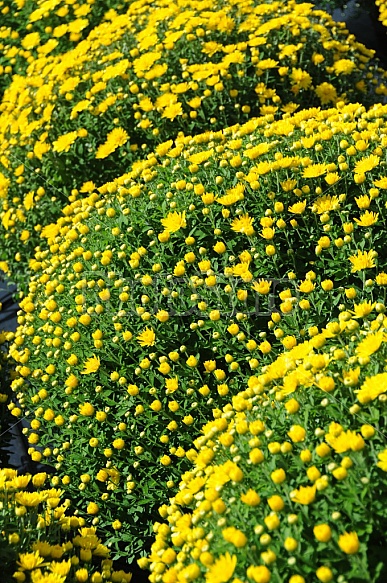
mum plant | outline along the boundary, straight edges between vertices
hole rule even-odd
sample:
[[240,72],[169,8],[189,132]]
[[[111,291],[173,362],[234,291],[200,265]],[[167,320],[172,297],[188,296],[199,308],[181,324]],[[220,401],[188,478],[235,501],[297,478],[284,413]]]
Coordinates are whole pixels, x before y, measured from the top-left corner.
[[145,156],[160,143],[177,136],[179,132],[196,134],[211,127],[215,131],[258,115],[276,115],[293,112],[301,106],[331,106],[340,100],[360,102],[370,105],[386,94],[385,74],[372,58],[373,53],[355,41],[341,23],[336,23],[323,11],[314,11],[311,5],[279,2],[265,4],[249,1],[220,0],[216,2],[153,2],[140,0],[131,4],[125,15],[117,16],[95,28],[74,50],[57,56],[46,55],[32,60],[25,76],[16,76],[5,94],[1,105],[0,156],[0,216],[1,258],[6,260],[13,279],[22,281],[42,228],[59,216],[61,207],[79,195],[86,195],[99,186],[127,171],[132,161]]
[[224,406],[243,387],[252,371],[271,362],[279,350],[289,349],[342,312],[355,330],[358,318],[383,308],[386,286],[384,238],[387,140],[386,107],[379,105],[367,111],[359,105],[341,105],[336,109],[303,111],[278,121],[261,118],[218,132],[183,138],[160,145],[145,161],[135,163],[130,172],[64,207],[64,216],[41,231],[46,240],[30,265],[35,273],[21,307],[15,340],[10,350],[19,377],[11,384],[20,403],[18,414],[34,421],[28,436],[32,459],[54,465],[65,489],[79,504],[79,512],[96,516],[110,543],[130,557],[141,552],[152,514],[188,464],[186,456],[196,432],[210,417],[212,409]]
[[106,18],[114,18],[118,12],[126,10],[125,0],[122,4],[112,1],[108,2],[91,0],[82,0],[76,3],[59,0],[48,2],[44,0],[0,0],[1,23],[0,32],[0,96],[10,83],[14,74],[24,75],[28,66],[33,60],[64,52],[72,48],[96,26]]
[[[101,583],[105,581],[112,583],[129,583],[132,575],[121,570],[115,570],[109,554],[109,550],[101,541],[94,526],[88,526],[84,519],[69,513],[70,501],[63,498],[63,490],[56,488],[47,488],[48,477],[46,473],[19,475],[16,470],[5,468],[0,470],[0,553],[3,582],[32,583],[84,583],[88,580],[92,583]],[[51,481],[56,481],[54,476]]]
[[196,453],[191,455],[194,462],[189,470],[182,475],[179,492],[159,509],[163,521],[154,524],[156,537],[149,560],[141,559],[140,564],[150,566],[152,583],[250,581],[254,583],[279,583],[384,581],[386,574],[385,559],[387,514],[383,500],[387,493],[386,404],[386,317],[375,312],[357,320],[354,328],[343,312],[337,321],[331,321],[325,329],[280,355],[273,363],[244,378],[245,388],[222,410],[214,411],[214,419],[203,427],[201,436],[195,440]]

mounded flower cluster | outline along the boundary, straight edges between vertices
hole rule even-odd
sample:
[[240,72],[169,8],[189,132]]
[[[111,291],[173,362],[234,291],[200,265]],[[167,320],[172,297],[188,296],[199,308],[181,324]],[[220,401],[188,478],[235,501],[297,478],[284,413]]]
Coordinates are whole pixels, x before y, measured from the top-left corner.
[[13,406],[13,416],[25,415],[32,421],[28,437],[32,459],[55,465],[63,487],[79,505],[79,512],[96,515],[102,527],[111,530],[109,541],[121,540],[129,557],[143,549],[144,527],[165,495],[165,486],[172,487],[189,462],[192,438],[214,409],[222,408],[233,395],[244,389],[251,372],[272,362],[279,351],[296,347],[307,333],[312,336],[338,313],[348,329],[357,331],[359,318],[384,310],[386,283],[383,227],[387,210],[382,196],[387,186],[385,161],[387,142],[386,105],[367,110],[360,105],[340,105],[338,109],[302,111],[277,122],[263,117],[224,131],[167,141],[145,160],[135,163],[130,172],[64,207],[62,218],[42,230],[46,243],[30,264],[34,274],[18,318],[20,324],[10,351],[19,377],[11,383],[21,406]]
[[224,409],[215,411],[214,419],[203,427],[201,436],[195,440],[196,454],[192,454],[193,466],[183,474],[179,492],[158,510],[164,521],[154,523],[155,539],[150,557],[139,561],[143,567],[150,566],[150,583],[174,583],[185,581],[216,583],[247,581],[254,583],[293,583],[347,581],[383,580],[387,512],[383,500],[387,493],[387,452],[385,434],[387,390],[386,345],[387,317],[373,313],[358,320],[355,331],[345,316],[329,323],[326,328],[281,355],[271,364],[248,378],[244,377],[245,387]]
[[77,2],[70,2],[66,0],[56,0],[51,2],[46,0],[0,0],[0,96],[9,84],[14,74],[24,75],[29,64],[37,59],[64,52],[70,49],[89,33],[91,29],[101,22],[105,18],[115,18],[117,10],[122,12],[126,10],[125,0],[121,3],[112,1],[81,0]]
[[1,258],[8,261],[13,277],[23,277],[42,227],[59,216],[61,206],[80,192],[84,195],[127,170],[130,161],[142,157],[160,143],[182,132],[196,135],[210,126],[215,130],[248,120],[252,116],[291,113],[301,106],[331,106],[341,100],[372,104],[386,94],[385,74],[372,58],[373,52],[356,42],[341,23],[335,23],[325,12],[313,10],[311,5],[277,1],[264,5],[250,0],[220,0],[216,2],[140,0],[131,4],[126,15],[116,15],[92,30],[88,37],[69,52],[55,56],[45,55],[31,60],[26,76],[16,76],[4,95],[0,120],[0,214]]
[[[0,470],[0,552],[3,582],[32,583],[99,583],[107,581],[111,583],[129,583],[132,575],[121,570],[114,570],[114,566],[109,550],[101,541],[94,526],[88,526],[83,518],[69,514],[70,501],[63,498],[63,490],[53,487],[47,488],[48,477],[46,473],[18,475],[16,470],[6,468]],[[60,483],[51,476],[51,483]]]

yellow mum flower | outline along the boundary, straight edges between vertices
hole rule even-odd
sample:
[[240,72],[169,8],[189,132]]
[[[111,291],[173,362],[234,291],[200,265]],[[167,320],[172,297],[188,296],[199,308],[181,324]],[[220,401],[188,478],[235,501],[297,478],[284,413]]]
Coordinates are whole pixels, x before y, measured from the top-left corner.
[[19,555],[19,561],[16,562],[21,568],[23,570],[32,570],[40,566],[44,562],[44,558],[40,557],[39,552],[37,551],[33,553],[27,553]]
[[387,274],[383,272],[380,272],[376,277],[376,282],[377,284],[382,286],[387,285]]
[[189,101],[188,100],[188,104],[194,109],[198,109],[200,107],[202,99],[202,98],[198,96],[196,97],[195,97]]
[[235,203],[239,201],[244,199],[244,194],[245,186],[239,182],[235,187],[227,190],[227,194],[221,197],[216,197],[216,202],[225,206],[230,206]]
[[322,524],[316,525],[313,530],[313,532],[316,538],[319,542],[327,542],[331,539],[332,535],[332,532],[330,526],[324,523]]
[[333,575],[332,570],[328,567],[324,566],[320,566],[316,571],[316,575],[318,579],[321,583],[329,583],[334,580],[333,579]]
[[219,241],[213,246],[213,250],[217,253],[219,254],[223,254],[226,250],[226,246],[223,242]]
[[211,565],[209,567],[205,575],[207,583],[226,583],[232,576],[235,570],[237,562],[237,555],[231,555],[228,552],[223,555],[220,555],[216,561]]
[[326,212],[329,212],[333,210],[338,210],[340,206],[339,199],[337,196],[325,195],[318,198],[314,203],[311,208],[312,212],[314,212],[318,214],[322,214]]
[[98,370],[100,366],[100,358],[98,357],[94,356],[89,358],[88,358],[86,362],[85,361],[84,370],[80,373],[83,374],[91,374],[98,371]]
[[57,140],[53,142],[53,150],[57,152],[68,152],[72,144],[74,143],[78,136],[78,132],[74,131],[63,135],[64,136],[60,136]]
[[314,502],[316,497],[316,485],[311,486],[302,487],[302,486],[297,490],[292,491],[290,495],[293,501],[304,505],[308,505]]
[[71,560],[66,560],[68,561],[54,562],[51,563],[50,568],[54,576],[57,575],[58,577],[51,582],[49,577],[46,582],[43,578],[42,583],[60,583],[64,583],[66,579],[66,575],[69,573],[72,566]]
[[361,404],[366,404],[378,398],[378,396],[386,392],[387,388],[387,373],[380,373],[372,377],[367,377],[359,390],[355,391],[357,394],[357,398]]
[[168,394],[175,392],[178,388],[178,378],[176,377],[174,378],[169,378],[165,380],[165,385]]
[[211,149],[206,151],[198,152],[189,156],[188,161],[192,163],[193,164],[200,164],[208,160],[208,159],[212,157],[214,151],[212,147]]
[[79,405],[80,414],[86,416],[93,416],[95,410],[94,406],[90,403],[84,403],[81,405]]
[[133,61],[133,68],[137,76],[140,77],[142,73],[146,72],[152,67],[155,62],[161,58],[162,54],[159,52],[150,52],[143,54],[138,58]]
[[244,547],[247,543],[247,538],[245,534],[237,528],[232,526],[225,528],[222,532],[223,538],[228,542],[229,542],[238,548]]
[[37,492],[20,492],[15,494],[15,499],[17,503],[26,507],[37,507],[44,498],[44,495]]
[[345,432],[341,431],[337,436],[331,433],[326,434],[325,439],[334,450],[338,453],[344,453],[350,450],[355,451],[359,451],[364,448],[365,444],[362,436],[352,431],[348,430]]
[[327,171],[328,169],[327,164],[313,164],[304,169],[302,177],[307,178],[315,178],[324,175]]
[[155,333],[152,329],[147,327],[138,337],[137,335],[137,340],[140,345],[144,347],[147,346],[153,346],[155,343],[156,337]]
[[272,480],[275,484],[279,484],[283,483],[286,479],[286,475],[285,471],[281,468],[273,471],[270,475],[270,476]]
[[270,292],[271,284],[272,282],[267,281],[262,279],[261,279],[257,281],[251,286],[253,290],[262,295],[266,295]]
[[291,213],[296,214],[301,214],[305,211],[306,205],[306,199],[303,201],[301,201],[292,205],[288,207],[288,211]]
[[368,357],[377,351],[380,347],[383,341],[385,336],[384,332],[377,332],[372,334],[368,334],[356,347],[355,351],[358,357]]
[[281,187],[284,191],[285,192],[289,192],[293,190],[296,186],[297,185],[297,181],[296,180],[288,179],[288,180],[281,182]]
[[349,554],[355,554],[359,551],[360,545],[357,533],[353,532],[349,533],[346,532],[340,536],[338,540],[338,544],[340,548],[344,553]]
[[337,173],[330,172],[326,174],[325,179],[328,185],[332,185],[339,181],[340,179],[340,177],[338,173]]
[[263,565],[253,566],[248,567],[247,572],[247,576],[251,579],[256,583],[269,583],[271,577],[271,573],[267,567]]
[[153,104],[149,97],[145,97],[139,101],[139,107],[145,112],[149,112],[153,110]]
[[383,177],[379,179],[375,181],[374,180],[374,185],[379,188],[386,189],[387,189],[387,177]]
[[57,236],[59,232],[60,229],[58,225],[54,223],[50,223],[52,224],[47,225],[43,228],[41,232],[41,236],[47,238],[53,238]]
[[21,44],[25,50],[30,50],[39,45],[40,41],[40,36],[38,32],[35,32],[25,35],[22,41],[21,40]]
[[331,83],[324,82],[316,87],[315,91],[316,95],[320,98],[322,105],[325,105],[331,102],[336,104],[337,100],[337,92],[335,87]]
[[303,293],[310,293],[315,289],[315,285],[312,281],[305,279],[307,280],[302,281],[299,286],[299,291]]
[[294,443],[298,443],[304,441],[306,436],[306,432],[304,428],[302,426],[298,425],[293,425],[288,433],[288,435],[290,438]]
[[31,209],[33,207],[34,199],[34,191],[31,191],[27,193],[27,194],[24,198],[24,199],[23,203],[25,208],[27,211]]
[[299,68],[293,68],[292,70],[291,77],[292,81],[295,83],[295,87],[296,88],[292,87],[292,91],[297,92],[295,89],[306,89],[310,87],[312,83],[312,78],[308,72],[303,70]]
[[267,240],[270,240],[274,238],[275,234],[275,229],[274,229],[270,227],[265,227],[264,229],[263,227],[261,234],[260,232],[260,236]]
[[101,159],[105,158],[112,153],[119,147],[123,145],[128,141],[129,137],[128,133],[124,129],[120,128],[114,128],[107,136],[105,143],[99,146],[96,155],[96,159]]
[[167,140],[169,141],[163,142],[164,143],[158,145],[155,150],[156,154],[160,156],[161,157],[165,156],[165,155],[171,148],[173,144],[173,141],[171,140]]
[[377,303],[372,303],[369,301],[367,302],[363,302],[360,304],[355,304],[354,309],[355,318],[359,318],[364,317],[370,314],[374,308],[376,304]]
[[372,154],[368,158],[364,158],[357,162],[354,169],[354,173],[357,174],[364,174],[364,173],[373,169],[377,166],[379,165],[380,159],[378,156]]
[[185,210],[181,213],[177,212],[169,213],[165,219],[161,219],[161,222],[165,229],[169,233],[176,232],[182,228],[186,228]]
[[184,115],[183,114],[182,106],[180,102],[176,102],[178,103],[171,104],[166,107],[161,117],[163,118],[167,118],[173,121],[176,117]]
[[377,464],[377,466],[381,468],[384,472],[387,472],[387,449],[384,450],[384,451],[378,454],[378,457],[379,461]]
[[370,250],[369,252],[365,252],[358,250],[357,255],[349,256],[349,260],[352,264],[351,272],[354,273],[368,268],[372,268],[376,265],[374,260],[377,255],[376,251]]
[[246,234],[248,236],[254,235],[254,229],[252,225],[254,221],[254,218],[250,217],[247,213],[237,218],[232,221],[231,226],[233,231]]
[[379,215],[379,213],[372,212],[368,211],[367,211],[361,215],[359,219],[355,218],[354,220],[358,225],[363,227],[367,227],[371,226],[377,222]]
[[336,61],[333,66],[334,72],[337,74],[342,74],[346,75],[351,74],[354,69],[355,69],[356,65],[354,62],[348,59],[341,59],[337,61]]
[[355,197],[355,201],[359,209],[368,209],[371,203],[371,200],[369,196],[367,195],[363,195],[359,197]]
[[159,321],[163,323],[168,321],[169,319],[169,313],[165,310],[159,310],[155,316]]
[[253,489],[249,489],[247,492],[241,495],[241,501],[247,505],[252,507],[256,506],[260,504],[261,500],[260,496]]
[[277,67],[277,66],[279,62],[273,59],[269,58],[267,59],[265,59],[258,62],[257,67],[258,69],[265,70]]

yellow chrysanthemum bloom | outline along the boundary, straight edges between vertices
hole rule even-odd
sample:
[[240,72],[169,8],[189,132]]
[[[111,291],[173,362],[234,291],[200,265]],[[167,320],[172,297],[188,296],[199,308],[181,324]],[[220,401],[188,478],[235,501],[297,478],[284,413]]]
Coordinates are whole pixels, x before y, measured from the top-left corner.
[[186,228],[186,212],[185,211],[181,212],[175,212],[169,213],[167,217],[161,220],[161,222],[167,232],[170,233],[176,232],[182,228]]
[[153,329],[147,328],[138,336],[137,335],[137,340],[141,347],[142,346],[153,346],[155,343],[156,339],[156,335]]
[[84,370],[80,372],[82,373],[80,374],[91,374],[98,371],[100,367],[101,362],[99,357],[94,356],[87,359],[84,365]]
[[348,259],[352,264],[352,268],[350,272],[355,273],[362,270],[375,267],[376,265],[374,260],[376,256],[375,251],[371,250],[372,251],[362,251],[358,250],[357,255],[350,256]]

